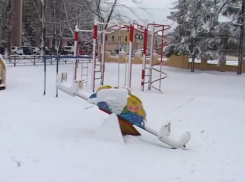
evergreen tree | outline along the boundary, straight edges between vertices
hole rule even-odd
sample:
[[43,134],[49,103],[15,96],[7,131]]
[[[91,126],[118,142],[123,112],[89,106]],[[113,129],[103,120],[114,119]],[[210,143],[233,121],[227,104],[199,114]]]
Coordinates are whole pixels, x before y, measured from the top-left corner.
[[224,51],[220,51],[221,53],[221,55],[228,55],[226,54],[238,56],[239,47],[241,20],[242,14],[241,10],[242,4],[242,0],[229,0],[231,1],[226,0],[223,6],[224,6],[222,13],[222,15],[230,19],[230,23],[226,23],[225,27],[224,25],[220,27],[220,34],[223,36],[225,40],[221,41],[221,46],[223,50]]
[[179,55],[188,55],[193,57],[193,62],[196,57],[203,59],[207,59],[214,58],[217,52],[215,41],[217,41],[216,36],[217,31],[219,23],[218,21],[219,17],[221,3],[217,0],[216,1],[210,0],[179,0],[175,2],[173,10],[168,18],[173,21],[177,22],[177,26],[175,30],[170,34],[172,42],[169,47],[168,55],[174,54]]

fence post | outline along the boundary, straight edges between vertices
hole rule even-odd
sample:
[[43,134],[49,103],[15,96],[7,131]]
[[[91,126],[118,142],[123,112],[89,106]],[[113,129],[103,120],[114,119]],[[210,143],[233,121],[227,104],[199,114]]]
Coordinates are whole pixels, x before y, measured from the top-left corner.
[[35,54],[34,56],[34,66],[35,64]]
[[16,56],[14,56],[14,68],[16,65]]

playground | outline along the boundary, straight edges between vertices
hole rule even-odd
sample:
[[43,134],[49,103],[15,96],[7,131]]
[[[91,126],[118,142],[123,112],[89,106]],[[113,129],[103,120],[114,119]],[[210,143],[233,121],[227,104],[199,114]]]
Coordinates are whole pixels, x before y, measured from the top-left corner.
[[[98,32],[98,26],[104,23],[95,21],[93,30],[80,30],[77,25],[74,31],[74,49],[77,50],[79,36],[87,33],[93,34],[93,55],[78,56],[76,50],[72,56],[45,56],[32,66],[16,67],[16,60],[13,67],[6,65],[2,58],[1,70],[3,87],[8,87],[0,93],[0,113],[1,117],[0,128],[0,181],[100,181],[167,181],[177,181],[181,182],[192,181],[240,181],[245,177],[241,170],[244,165],[243,155],[244,147],[240,139],[244,137],[243,129],[245,125],[242,113],[245,99],[245,79],[243,75],[238,77],[232,72],[224,73],[213,71],[202,72],[197,70],[194,74],[187,70],[166,66],[163,49],[166,43],[163,33],[171,27],[167,25],[149,24],[143,26],[135,24],[114,25],[104,30]],[[106,36],[113,32],[122,28],[127,28],[129,38],[127,50],[120,50],[117,57],[106,54]],[[142,50],[134,52],[134,37],[141,37],[144,46]],[[160,40],[160,44],[154,47],[154,41],[156,37]],[[59,59],[69,59],[68,63]],[[150,53],[146,51],[150,45]],[[105,61],[108,56],[111,61]],[[161,50],[159,55],[156,50]]]
[[[163,66],[163,70],[169,77],[162,82],[162,94],[155,90],[141,92],[141,79],[142,65],[132,65],[131,91],[141,99],[147,114],[147,125],[156,130],[160,129],[167,121],[171,121],[171,135],[177,138],[185,131],[191,132],[191,139],[185,149],[174,149],[158,140],[155,136],[137,127],[142,136],[124,136],[124,145],[116,140],[107,142],[93,137],[108,117],[107,113],[102,112],[95,106],[78,97],[73,97],[61,91],[56,99],[56,65],[47,65],[47,71],[46,96],[43,96],[43,66],[21,67],[8,67],[7,78],[7,89],[0,92],[1,107],[0,112],[0,181],[101,181],[126,181],[130,182],[141,181],[174,181],[178,182],[195,181],[231,181],[242,182],[245,176],[242,169],[245,163],[243,155],[245,148],[243,143],[245,123],[243,114],[245,99],[245,79],[244,75],[238,77],[235,73],[224,73],[212,71],[208,72],[197,71],[193,73],[185,70]],[[118,63],[105,63],[104,85],[118,85]],[[59,72],[68,72],[68,75],[72,75],[73,65],[59,65]],[[119,81],[120,85],[124,85],[124,78],[125,64],[120,64],[120,76]],[[86,87],[85,83],[83,91],[91,91],[91,85],[89,81]],[[153,78],[159,78],[158,73],[154,73]],[[70,83],[73,79],[68,77]],[[98,80],[95,86],[99,86]]]

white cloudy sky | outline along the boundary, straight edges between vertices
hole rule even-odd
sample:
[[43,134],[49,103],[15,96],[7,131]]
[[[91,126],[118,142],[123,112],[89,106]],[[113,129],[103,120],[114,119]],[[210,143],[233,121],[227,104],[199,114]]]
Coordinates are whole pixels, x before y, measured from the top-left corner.
[[[154,21],[159,23],[163,23],[167,21],[167,20],[166,16],[169,15],[170,11],[171,11],[170,8],[174,6],[172,4],[176,1],[174,0],[142,0],[143,4],[142,2],[143,5],[151,15],[148,14],[137,8],[135,8],[135,10],[142,18],[143,19],[147,19],[151,22]],[[136,6],[130,1],[132,0],[127,0],[127,1],[131,8]]]
[[[167,19],[167,16],[171,13],[169,12],[174,11],[170,9],[173,7],[173,3],[177,2],[175,1],[177,0],[140,0],[143,1],[143,5],[151,15],[148,14],[137,8],[135,8],[135,12],[136,11],[138,15],[142,17],[142,19],[147,19],[149,23],[151,23],[155,21],[155,23],[171,25],[173,30],[174,27],[176,27],[176,23],[171,21]],[[130,7],[134,8],[135,6],[133,2],[132,4],[132,0],[122,0],[122,1],[127,3]],[[220,20],[223,21],[230,21],[229,19],[224,17],[220,17]],[[133,20],[137,18],[132,16]]]
[[[175,1],[176,0],[141,0],[143,1],[143,5],[147,10],[150,14],[146,13],[138,8],[135,8],[135,10],[139,16],[143,19],[147,19],[149,23],[153,22],[161,24],[166,24],[171,25],[174,23],[166,18],[170,13],[170,8],[172,8]],[[132,8],[136,7],[132,2],[131,0],[123,0],[128,2],[126,3],[129,4]]]

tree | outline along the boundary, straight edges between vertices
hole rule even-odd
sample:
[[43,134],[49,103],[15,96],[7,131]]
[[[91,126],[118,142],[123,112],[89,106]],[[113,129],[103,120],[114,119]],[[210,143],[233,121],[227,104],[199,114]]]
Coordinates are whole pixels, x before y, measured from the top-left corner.
[[40,0],[41,6],[41,15],[40,20],[42,29],[41,33],[42,31],[41,42],[41,56],[44,56],[45,54],[45,48],[46,32],[46,27],[45,16],[46,4],[46,0]]
[[[76,25],[83,29],[91,29],[93,21],[93,14],[86,7],[84,0],[54,0],[50,1],[36,0],[26,0],[25,17],[24,28],[23,30],[26,41],[26,43],[30,44],[34,46],[41,42],[41,47],[44,47],[45,38],[46,36],[50,39],[53,38],[53,49],[57,54],[60,50],[61,44],[63,39],[69,40],[73,44],[74,34],[74,30]],[[43,32],[47,35],[44,37],[42,32]],[[33,39],[37,39],[34,42]],[[42,11],[45,10],[45,12]]]
[[230,24],[227,24],[227,22],[221,22],[218,27],[217,33],[217,42],[218,56],[218,60],[226,60],[226,56],[229,55],[237,56],[237,52],[239,48],[239,29]]
[[37,0],[25,0],[25,15],[23,21],[23,26],[22,30],[23,34],[23,44],[26,45],[31,46],[35,46],[40,45],[41,38],[40,40],[42,30],[41,28],[40,13],[41,15],[40,2]]
[[[23,41],[24,45],[32,46],[36,46],[40,45],[42,55],[44,54],[45,46],[45,39],[51,38],[54,40],[53,43],[54,50],[58,53],[60,49],[63,38],[73,43],[75,26],[77,25],[81,29],[92,29],[95,17],[100,18],[100,21],[107,23],[114,20],[119,21],[126,21],[128,17],[126,16],[124,11],[128,10],[134,12],[129,6],[127,6],[125,1],[121,0],[97,0],[93,1],[89,0],[25,0],[25,14],[22,33],[23,35]],[[91,47],[92,34],[81,34],[79,43],[84,46]],[[0,7],[0,9],[4,9],[0,14],[6,16],[9,14],[5,13],[7,9],[5,4]],[[5,17],[4,21],[1,15],[0,17],[0,21],[1,25],[10,25],[7,23],[1,23],[8,20]],[[141,7],[141,0],[131,0],[139,7]],[[8,29],[11,34],[10,26],[4,29],[6,32]],[[0,0],[0,2],[6,2],[11,0]],[[100,28],[105,28],[109,25],[107,24]]]
[[231,24],[232,25],[233,25],[240,28],[239,43],[239,50],[238,67],[237,74],[241,74],[242,72],[243,51],[244,47],[243,45],[244,39],[244,28],[245,18],[244,20],[245,12],[245,1],[243,0],[229,0],[225,5],[225,9],[224,7],[223,15],[230,17],[232,19]]
[[[89,10],[93,13],[97,21],[104,23],[103,25],[99,23],[98,27],[99,31],[106,29],[111,26],[108,25],[109,22],[120,23],[131,22],[131,18],[127,16],[127,12],[129,11],[139,19],[141,20],[141,19],[130,6],[129,7],[125,1],[126,0],[96,0],[92,1],[88,0],[85,0],[86,5]],[[139,8],[143,10],[147,13],[148,12],[144,9],[142,4],[143,0],[132,0],[130,1]],[[99,34],[98,43],[98,51],[100,52],[101,45],[102,39],[102,34]]]
[[5,55],[10,55],[10,46],[11,30],[10,21],[12,13],[11,0],[0,0],[0,5],[1,3],[0,10],[0,43],[5,49]]
[[194,71],[194,62],[195,58],[208,59],[213,58],[217,56],[217,50],[215,47],[215,43],[217,40],[216,36],[218,29],[219,21],[219,17],[222,10],[223,9],[221,0],[215,0],[217,1],[209,0],[177,0],[174,5],[173,10],[168,18],[171,20],[176,21],[178,24],[176,28],[170,36],[172,40],[168,50],[168,54],[187,55],[192,55],[192,64],[191,71]]
[[[131,20],[132,19],[126,15],[128,14],[127,12],[129,11],[139,19],[141,20],[141,19],[134,10],[134,9],[127,5],[128,4],[124,1],[126,0],[96,0],[92,1],[88,0],[85,0],[87,7],[96,17],[98,21],[105,23],[105,24],[102,28],[106,29],[108,26],[107,22],[108,23],[112,21],[121,22],[127,22]],[[143,10],[147,13],[148,13],[142,4],[143,0],[130,0],[131,2],[139,8]]]
[[[25,42],[26,44],[35,45],[32,42],[34,38],[38,40],[35,41],[35,43],[39,43],[40,41],[41,55],[44,56],[45,54],[45,49],[46,29],[46,22],[45,18],[46,4],[46,0],[26,0],[26,6],[27,4],[26,11],[26,15],[23,28]],[[28,38],[30,39],[32,40],[28,40]]]
[[[63,12],[63,16],[61,13],[60,16],[64,18],[58,18],[57,20],[61,19],[60,20],[61,25],[57,24],[57,25],[61,31],[63,28],[63,36],[67,37],[69,39],[67,40],[72,40],[71,43],[73,43],[75,26],[78,25],[79,28],[85,30],[91,30],[93,26],[94,19],[94,15],[93,14],[87,7],[85,0],[73,0],[67,1],[68,0],[63,0],[61,1],[62,7],[59,9]],[[89,39],[89,42],[93,41],[92,40],[92,34],[90,34],[80,33],[79,39],[80,38],[79,42],[81,45],[82,40],[85,41]]]

